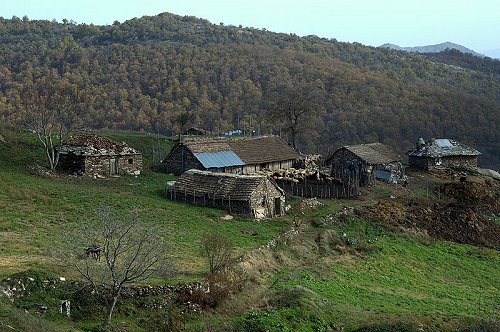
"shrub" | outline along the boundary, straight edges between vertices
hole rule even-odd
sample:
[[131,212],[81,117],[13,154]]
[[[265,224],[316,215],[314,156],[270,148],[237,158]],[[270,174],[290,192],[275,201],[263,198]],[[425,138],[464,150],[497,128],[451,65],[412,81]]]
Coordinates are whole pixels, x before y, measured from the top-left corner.
[[284,288],[275,293],[273,297],[271,298],[269,302],[273,307],[278,309],[286,307],[290,308],[300,305],[300,299],[304,293],[303,289],[295,288]]
[[188,302],[197,304],[203,308],[215,308],[220,304],[230,295],[240,291],[243,286],[243,281],[240,276],[236,275],[233,271],[227,269],[219,272],[209,274],[206,279],[206,283],[202,284],[198,287],[189,287],[182,289],[177,300],[181,303],[188,303]]

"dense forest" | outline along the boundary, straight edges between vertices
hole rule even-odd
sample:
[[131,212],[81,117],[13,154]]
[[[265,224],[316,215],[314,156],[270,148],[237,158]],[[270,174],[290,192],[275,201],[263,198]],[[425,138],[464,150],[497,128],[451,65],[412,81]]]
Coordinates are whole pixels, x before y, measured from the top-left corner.
[[86,127],[128,129],[174,134],[180,114],[191,113],[190,124],[214,132],[238,129],[263,133],[280,132],[280,123],[267,116],[282,96],[299,87],[312,93],[319,110],[310,113],[315,125],[299,138],[299,145],[304,152],[318,151],[327,153],[339,145],[351,143],[383,142],[402,152],[412,147],[417,138],[444,137],[456,139],[479,149],[482,153],[481,165],[500,169],[500,142],[499,138],[500,108],[500,61],[476,57],[450,49],[437,54],[415,54],[310,36],[303,37],[238,26],[227,26],[188,16],[184,17],[164,13],[154,17],[144,17],[102,26],[21,18],[0,19],[0,121],[21,124],[26,119],[18,102],[26,97],[21,93],[37,82],[62,82],[75,86],[85,97],[82,116]]

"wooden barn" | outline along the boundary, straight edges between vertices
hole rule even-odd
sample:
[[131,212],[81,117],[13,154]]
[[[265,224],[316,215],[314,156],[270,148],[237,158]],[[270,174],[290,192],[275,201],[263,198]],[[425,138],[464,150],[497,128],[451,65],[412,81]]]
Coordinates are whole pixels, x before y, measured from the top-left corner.
[[283,190],[273,181],[264,176],[244,175],[240,175],[224,173],[215,173],[208,171],[202,171],[193,169],[183,173],[177,181],[167,187],[166,193],[167,197],[173,200],[223,209],[231,213],[235,213],[249,215],[256,218],[273,217],[283,215],[285,211],[285,195]]
[[451,139],[431,139],[426,142],[420,137],[417,143],[415,149],[407,152],[410,166],[414,166],[426,170],[431,170],[437,167],[448,167],[473,166],[477,166],[478,162],[477,161],[478,157],[481,153],[475,149]]
[[142,157],[141,153],[123,143],[105,137],[94,135],[83,135],[81,136],[71,136],[66,139],[58,149],[59,157],[58,167],[61,171],[77,175],[81,175],[91,177],[99,177],[125,175],[139,175],[142,170]]
[[404,175],[404,170],[401,163],[402,159],[400,155],[396,153],[386,145],[379,143],[371,143],[367,144],[363,144],[344,146],[340,148],[327,160],[327,164],[331,166],[331,176],[344,182],[348,179],[348,182],[354,181],[361,186],[372,185],[374,178],[393,183],[397,183]]
[[191,169],[208,170],[216,172],[221,172],[237,174],[252,174],[262,169],[269,169],[271,170],[291,168],[301,156],[291,146],[277,136],[261,136],[263,137],[239,138],[221,138],[190,140],[186,140],[176,143],[162,163],[166,172],[180,175],[185,171]]

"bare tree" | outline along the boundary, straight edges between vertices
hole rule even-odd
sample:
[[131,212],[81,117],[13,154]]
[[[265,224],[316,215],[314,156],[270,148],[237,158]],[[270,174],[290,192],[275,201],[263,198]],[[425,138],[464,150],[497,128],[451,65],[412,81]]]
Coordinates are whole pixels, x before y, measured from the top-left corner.
[[136,214],[119,215],[109,207],[105,207],[95,210],[96,220],[87,219],[80,222],[77,227],[73,226],[66,231],[59,249],[54,257],[65,266],[75,269],[96,292],[105,298],[107,305],[107,311],[103,323],[105,325],[109,324],[116,303],[125,285],[143,281],[154,275],[166,277],[173,272],[173,265],[168,258],[163,238],[159,234],[159,230],[151,225],[141,223]]
[[302,87],[298,87],[289,89],[279,97],[276,100],[273,104],[268,115],[270,122],[276,124],[280,125],[284,132],[289,134],[293,149],[297,148],[296,143],[298,136],[302,134],[306,134],[312,132],[318,116],[320,116],[322,109],[320,105],[320,96],[318,89],[314,90],[310,88]]
[[57,146],[61,144],[65,137],[82,124],[83,102],[83,98],[81,93],[75,86],[63,81],[54,82],[43,79],[33,84],[29,84],[24,86],[20,94],[20,98],[16,104],[24,113],[23,117],[25,125],[37,135],[38,139],[44,147],[49,164],[50,169],[55,169],[59,160],[59,156],[57,150]]
[[186,130],[188,125],[192,122],[195,117],[195,113],[191,111],[180,111],[175,117],[175,123],[176,128],[178,131],[178,138],[180,142],[182,138],[182,133]]
[[202,249],[204,254],[207,258],[210,270],[211,273],[215,273],[220,271],[226,267],[230,261],[233,250],[233,245],[230,239],[219,234],[206,234],[202,240]]

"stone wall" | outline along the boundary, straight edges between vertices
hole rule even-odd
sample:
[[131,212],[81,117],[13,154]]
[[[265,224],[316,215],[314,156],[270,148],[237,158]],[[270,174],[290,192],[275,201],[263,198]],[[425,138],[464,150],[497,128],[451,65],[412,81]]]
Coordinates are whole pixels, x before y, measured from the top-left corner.
[[139,175],[142,171],[143,166],[142,159],[142,155],[130,155],[128,156],[121,156],[118,158],[119,168],[119,174],[122,175]]
[[437,167],[477,166],[477,156],[450,156],[439,158],[431,158],[425,157],[409,156],[409,162],[410,166],[415,166],[422,169],[427,170],[431,170]]
[[[269,181],[265,181],[261,184],[260,184],[250,197],[250,205],[252,213],[255,217],[272,217],[282,215],[285,213],[285,195],[275,186]],[[279,211],[276,210],[276,206],[275,199],[279,199]]]
[[[112,175],[139,175],[142,170],[142,155],[136,155],[104,156],[92,156],[86,157],[85,162],[84,175],[91,177],[104,177]],[[113,171],[112,164],[116,162],[116,167]]]

